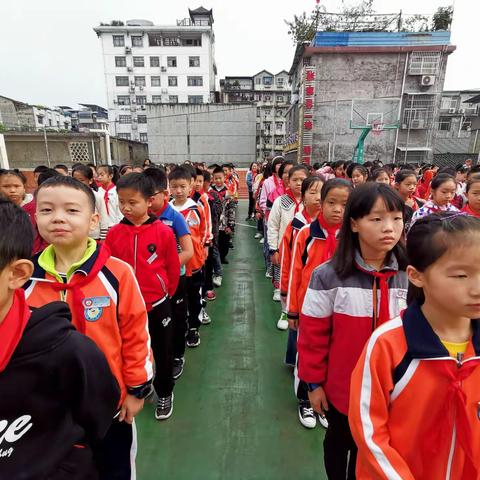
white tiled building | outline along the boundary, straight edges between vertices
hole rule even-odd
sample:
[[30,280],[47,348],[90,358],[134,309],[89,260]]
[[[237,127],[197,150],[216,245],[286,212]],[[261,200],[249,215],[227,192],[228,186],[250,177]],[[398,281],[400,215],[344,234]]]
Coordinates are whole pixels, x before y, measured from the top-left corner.
[[215,99],[215,81],[217,71],[214,56],[214,45],[213,18],[212,11],[201,7],[195,10],[189,10],[190,18],[176,21],[176,25],[157,25],[145,20],[128,20],[125,25],[103,25],[93,29],[101,40],[104,64],[110,127],[111,134],[117,137],[148,142],[146,112],[146,103],[213,103]]

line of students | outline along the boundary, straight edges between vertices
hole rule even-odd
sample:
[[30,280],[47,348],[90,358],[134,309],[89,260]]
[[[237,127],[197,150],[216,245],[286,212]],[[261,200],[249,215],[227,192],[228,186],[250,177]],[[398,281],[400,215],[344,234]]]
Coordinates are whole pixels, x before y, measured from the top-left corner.
[[[210,173],[185,165],[171,169],[168,177],[163,169],[156,168],[125,174],[112,187],[113,174],[109,166],[98,167],[99,176],[105,176],[104,193],[99,197],[90,186],[90,174],[84,169],[74,169],[73,177],[56,174],[37,185],[34,200],[26,195],[24,177],[17,171],[0,171],[0,194],[8,199],[0,201],[0,224],[13,226],[2,232],[0,243],[0,265],[2,280],[0,303],[0,383],[3,394],[0,403],[0,477],[31,479],[135,479],[136,434],[134,418],[143,407],[145,398],[155,392],[157,396],[155,419],[164,421],[172,415],[174,381],[181,376],[185,362],[185,346],[196,347],[200,344],[199,326],[210,322],[202,289],[209,280],[204,267],[208,256],[215,265],[213,250],[218,246],[220,229],[229,227],[228,235],[234,232],[233,198],[223,191],[225,175],[221,166],[214,169],[215,188],[208,189]],[[89,235],[99,231],[98,199],[109,205],[109,214],[118,209],[122,219],[96,240]],[[29,261],[33,245],[32,226],[46,246]],[[32,458],[41,451],[41,444],[57,450],[37,462]],[[22,205],[27,197],[34,204],[31,220]],[[216,286],[221,285],[221,270],[216,270]]]
[[[368,177],[371,173],[363,166],[354,165],[335,178],[326,180],[320,174],[303,179],[301,193],[288,200],[285,194],[274,201],[271,211],[279,212],[267,230],[287,223],[278,251],[271,251],[272,262],[281,264],[281,294],[285,295],[289,332],[285,362],[294,367],[294,383],[300,423],[308,428],[314,428],[318,420],[327,429],[324,444],[325,467],[329,479],[379,478],[392,479],[480,479],[479,456],[480,342],[478,320],[480,313],[480,258],[476,244],[480,238],[480,176],[470,175],[464,190],[468,202],[462,213],[450,205],[457,186],[455,177],[441,172],[429,184],[431,197],[425,205],[416,197],[417,175],[413,170],[399,169],[394,175],[387,169],[376,172],[371,182],[358,181],[358,176]],[[297,165],[289,171],[298,172],[302,167]],[[291,209],[298,209],[292,220]]]

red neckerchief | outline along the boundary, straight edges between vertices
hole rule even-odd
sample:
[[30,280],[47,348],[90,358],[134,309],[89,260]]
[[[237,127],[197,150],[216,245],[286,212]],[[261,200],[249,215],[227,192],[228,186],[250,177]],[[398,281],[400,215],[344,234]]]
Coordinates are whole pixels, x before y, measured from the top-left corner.
[[469,215],[474,216],[478,218],[480,218],[480,214],[479,213],[475,213],[470,207],[468,203],[462,210],[462,212],[464,212],[468,214]]
[[295,204],[295,209],[294,214],[298,213],[300,205],[301,205],[301,199],[299,200],[294,196],[293,192],[289,187],[287,190],[286,188],[285,194],[289,196]]
[[116,185],[112,182],[108,187],[106,187],[102,185],[102,188],[105,190],[104,195],[104,199],[106,207],[107,214],[109,214],[109,191],[113,189],[115,186]]
[[321,262],[323,263],[331,259],[334,254],[336,249],[337,243],[336,232],[341,228],[341,223],[332,226],[327,223],[324,218],[322,210],[317,217],[321,227],[327,232],[327,235],[325,248]]
[[156,212],[153,212],[153,209],[152,212],[156,217],[160,217],[166,209],[168,205],[168,201],[169,200],[165,199],[164,204],[160,210]]
[[413,195],[408,198],[411,199],[413,201],[413,205],[410,207],[414,212],[420,208],[416,198]]
[[1,340],[0,345],[0,373],[6,368],[17,346],[20,341],[31,314],[28,306],[25,301],[25,295],[23,289],[17,289],[15,291],[12,305],[6,316],[0,324],[0,336]]
[[107,246],[101,245],[97,258],[91,270],[86,276],[81,274],[73,274],[69,282],[68,283],[58,282],[49,283],[48,285],[56,291],[72,290],[73,308],[75,313],[78,326],[78,331],[85,335],[86,327],[86,322],[84,314],[84,308],[83,304],[84,296],[81,290],[82,287],[90,283],[97,275],[103,267],[108,259],[111,255]]
[[280,184],[281,180],[274,174],[273,176],[274,184],[275,184],[275,188],[279,188],[278,187]]

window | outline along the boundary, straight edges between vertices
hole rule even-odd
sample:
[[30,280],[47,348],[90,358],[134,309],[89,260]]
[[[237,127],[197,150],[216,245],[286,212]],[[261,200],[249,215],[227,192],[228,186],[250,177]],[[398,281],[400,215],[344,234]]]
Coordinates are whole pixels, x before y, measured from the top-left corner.
[[177,67],[177,57],[167,57],[167,66],[171,68],[173,68]]
[[116,76],[116,86],[127,86],[129,85],[129,81],[128,76]]
[[149,42],[149,46],[161,46],[162,44],[162,37],[161,33],[153,32],[149,32],[148,35]]
[[178,96],[176,95],[169,95],[169,103],[173,104],[177,104],[178,102]]
[[132,46],[135,47],[143,47],[143,36],[131,36]]
[[262,79],[259,77],[258,76],[255,80],[255,84],[260,85],[262,83]]
[[169,76],[168,79],[168,86],[178,86],[178,80],[176,76]]
[[275,124],[275,128],[278,130],[282,130],[283,128],[283,124],[284,126],[283,122],[276,122]]
[[158,104],[162,103],[162,99],[161,95],[153,95],[152,98],[152,103],[154,104]]
[[201,36],[197,38],[183,39],[181,39],[181,45],[184,46],[202,46]]
[[271,95],[265,95],[263,98],[265,102],[271,102],[272,98]]
[[465,120],[462,122],[461,129],[461,130],[466,131],[470,131],[472,126],[472,121],[470,120]]
[[410,57],[409,74],[412,75],[433,75],[437,73],[440,61],[441,52],[412,52]]
[[142,87],[146,86],[146,81],[144,76],[135,76],[135,86],[139,86],[138,87],[142,86]]
[[130,97],[127,95],[123,96],[117,96],[117,104],[120,105],[130,105]]
[[115,59],[115,66],[118,67],[126,67],[126,57],[122,56],[116,56]]
[[129,133],[119,133],[118,132],[117,137],[121,139],[130,140],[131,138],[131,134]]
[[452,121],[451,117],[439,117],[438,130],[443,131],[450,131],[451,127],[451,121]]
[[131,124],[131,115],[119,115],[119,123],[122,124]]
[[261,94],[255,94],[255,101],[261,101],[261,96],[262,98]]
[[141,124],[146,124],[147,122],[147,116],[145,115],[138,115],[137,118],[138,123]]
[[175,37],[164,37],[163,40],[163,45],[166,46],[180,46],[180,42],[179,38]]
[[190,86],[203,86],[203,77],[199,76],[188,76],[187,79],[187,85]]
[[275,145],[283,145],[283,138],[279,137],[281,138],[275,138]]
[[282,103],[284,102],[284,97],[280,95],[276,95],[278,96],[276,98],[277,102]]
[[276,84],[279,86],[283,86],[284,84],[284,80],[286,80],[282,77],[278,77],[277,79],[276,77]]
[[113,35],[113,46],[116,47],[124,47],[125,45],[125,39],[123,35]]
[[266,133],[270,134],[271,126],[271,122],[264,122],[264,127],[265,133]]
[[150,58],[150,67],[159,67],[160,65],[160,60],[158,56],[153,56],[151,57]]
[[402,124],[402,129],[428,129],[432,125],[434,114],[435,95],[423,95],[408,95],[404,103],[404,108]]
[[142,56],[134,56],[133,59],[133,66],[136,67],[144,67],[145,65],[144,61],[144,57]]
[[157,86],[161,86],[161,77],[159,76],[152,76],[151,79],[151,86],[153,87]]
[[441,110],[448,110],[452,109],[456,110],[457,106],[457,97],[442,97],[441,102]]
[[273,84],[273,77],[271,76],[264,76],[262,80],[263,80],[263,85],[265,85],[269,86]]
[[265,109],[264,112],[265,112],[265,116],[270,116],[271,114],[271,109]]
[[147,143],[148,141],[148,137],[147,133],[140,133],[140,141],[143,142]]
[[200,57],[198,56],[190,56],[189,59],[189,67],[200,67]]
[[137,105],[145,105],[147,102],[147,97],[143,95],[141,96],[137,95],[136,100]]
[[199,95],[189,95],[188,98],[188,103],[191,104],[203,104],[203,96]]
[[40,125],[43,125],[43,116],[39,116],[41,115],[37,116],[37,120]]

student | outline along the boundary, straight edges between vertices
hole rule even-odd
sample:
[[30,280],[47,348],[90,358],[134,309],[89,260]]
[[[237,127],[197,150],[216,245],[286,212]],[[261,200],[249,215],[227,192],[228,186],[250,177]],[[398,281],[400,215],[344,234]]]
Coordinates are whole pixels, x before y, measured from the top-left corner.
[[352,434],[358,446],[357,479],[387,478],[436,480],[446,478],[471,480],[480,478],[479,462],[480,452],[480,423],[478,415],[480,372],[480,331],[478,321],[480,314],[480,253],[478,247],[480,239],[480,220],[457,212],[440,212],[418,220],[410,230],[407,241],[409,264],[407,271],[410,282],[409,296],[411,301],[407,309],[399,316],[377,329],[368,342],[352,375],[350,397],[349,418]]
[[96,180],[99,187],[98,190],[103,196],[110,222],[110,226],[118,224],[123,218],[119,208],[118,198],[114,181],[114,174],[115,172],[112,166],[108,165],[102,165],[97,168],[98,175]]
[[417,188],[417,180],[415,172],[412,170],[404,169],[398,171],[395,176],[395,180],[394,187],[405,202],[405,231],[408,231],[413,214],[426,203],[414,196]]
[[147,308],[149,330],[151,338],[151,343],[156,369],[153,385],[158,398],[155,413],[156,420],[166,420],[173,414],[173,390],[174,382],[173,375],[173,325],[170,301],[177,289],[180,272],[180,265],[174,233],[154,215],[150,216],[148,212],[152,205],[151,199],[155,193],[153,181],[146,175],[134,172],[121,178],[116,185],[121,212],[125,218],[108,232],[105,243],[113,256],[126,262],[133,268]]
[[104,356],[91,340],[75,331],[70,322],[70,312],[66,304],[59,302],[51,303],[31,311],[27,306],[22,288],[33,272],[33,265],[30,259],[33,243],[33,230],[28,216],[20,207],[9,201],[0,199],[0,225],[8,225],[0,237],[0,364],[0,423],[1,427],[0,450],[0,478],[34,480],[45,478],[63,480],[88,480],[99,478],[93,458],[91,446],[105,436],[117,407],[120,391]]
[[69,175],[69,171],[67,166],[63,164],[58,164],[53,167],[53,169],[58,173],[62,175],[68,176]]
[[197,205],[190,197],[193,188],[192,179],[192,175],[186,166],[175,167],[170,173],[169,178],[170,190],[173,198],[170,203],[173,208],[183,215],[189,228],[192,240],[194,253],[192,257],[186,265],[186,284],[188,308],[188,330],[186,340],[186,345],[190,348],[194,348],[200,345],[200,339],[199,328],[201,324],[202,299],[203,269],[205,261],[205,249],[204,240],[206,237],[206,223],[204,215]]
[[333,164],[333,168],[334,174],[336,178],[345,178],[345,176],[346,162],[341,160],[339,161],[338,161]]
[[480,175],[476,174],[476,175],[471,176],[469,180],[466,185],[466,193],[467,203],[464,207],[462,211],[470,215],[480,218]]
[[[278,277],[277,282],[274,286],[273,301],[281,301],[280,288],[280,266],[281,262],[280,253],[280,248],[283,236],[287,227],[291,222],[296,214],[303,210],[302,197],[302,183],[308,176],[308,169],[303,165],[296,165],[289,170],[288,175],[288,187],[285,194],[277,198],[273,204],[268,221],[268,242],[271,261],[278,273]],[[287,324],[286,314],[282,312],[280,321]]]
[[95,213],[95,199],[91,189],[69,176],[57,176],[46,181],[36,191],[36,208],[37,224],[41,234],[50,245],[34,259],[34,271],[30,282],[24,285],[26,299],[29,306],[37,308],[53,301],[62,300],[68,303],[72,311],[72,323],[78,331],[90,337],[105,355],[121,390],[118,418],[113,419],[104,441],[95,451],[98,461],[101,478],[130,479],[134,467],[135,449],[135,434],[134,418],[143,407],[144,399],[151,391],[152,368],[150,342],[145,304],[131,267],[121,260],[110,256],[108,248],[99,245],[87,235],[98,224],[98,217]]
[[228,264],[228,260],[226,258],[228,254],[230,238],[234,231],[235,227],[235,205],[226,185],[225,184],[225,175],[223,170],[220,166],[213,170],[213,183],[210,188],[219,196],[222,202],[222,211],[220,215],[218,246],[219,254],[222,264]]
[[[25,176],[18,170],[10,170],[0,169],[0,193],[15,204],[19,206],[28,214],[34,230],[34,240],[32,253],[35,254],[45,248],[48,245],[38,232],[35,215],[36,203],[33,195],[26,192],[26,185],[27,181]],[[40,170],[38,174],[39,175],[49,168],[45,167],[45,169]]]
[[412,226],[418,219],[436,212],[441,211],[458,212],[459,210],[451,204],[451,202],[455,196],[456,186],[455,180],[451,175],[445,174],[439,174],[431,181],[431,200],[429,200],[420,208],[413,213],[411,224]]
[[418,183],[417,187],[416,196],[424,200],[428,201],[430,196],[431,188],[431,183],[433,178],[435,174],[434,170],[426,167]]
[[248,213],[246,218],[246,222],[247,221],[253,218],[254,214],[255,201],[254,200],[253,187],[258,171],[258,165],[256,162],[252,162],[246,175],[246,182],[248,190],[249,196],[249,200]]
[[[296,236],[293,249],[288,287],[287,306],[287,312],[291,355],[297,356],[297,332],[299,328],[298,322],[302,305],[313,270],[323,263],[331,259],[335,251],[337,243],[337,236],[342,222],[346,204],[352,187],[348,181],[340,178],[334,178],[329,180],[322,186],[320,200],[321,209],[309,224],[302,228]],[[308,389],[306,383],[298,379],[298,365],[295,360],[295,387],[298,403],[298,414],[301,424],[308,428],[314,428],[316,424],[316,417],[308,398]],[[325,428],[329,425],[324,416],[320,416],[319,421]]]
[[316,412],[327,417],[328,427],[324,442],[324,458],[326,471],[329,479],[355,479],[356,448],[350,432],[347,416],[351,374],[369,337],[376,328],[396,316],[406,305],[407,281],[405,272],[406,262],[402,240],[404,227],[403,220],[403,201],[393,189],[381,183],[370,182],[353,190],[347,202],[337,248],[332,261],[323,264],[314,270],[305,297],[300,318],[300,334],[298,340],[298,360],[299,376],[308,386],[310,403]]
[[194,250],[189,228],[183,215],[173,208],[168,201],[169,195],[167,185],[167,177],[165,171],[160,168],[147,168],[143,173],[152,180],[155,188],[155,192],[151,200],[151,212],[156,216],[166,225],[172,229],[176,239],[180,265],[180,275],[177,289],[175,293],[171,298],[171,303],[173,327],[173,378],[176,380],[182,375],[185,363],[185,337],[187,333],[188,323],[187,301],[186,294],[186,265],[193,256]]
[[387,185],[391,185],[391,176],[390,171],[386,168],[378,168],[374,170],[373,169],[371,176],[371,180],[378,183],[383,183]]
[[35,183],[37,183],[39,175],[43,172],[47,171],[48,169],[48,167],[44,165],[38,165],[40,166],[35,167],[33,171],[33,175],[34,177]]
[[355,188],[360,185],[366,183],[368,179],[368,171],[364,166],[360,165],[355,165],[352,170],[351,178],[353,187]]
[[72,173],[72,177],[76,179],[91,188],[95,198],[95,210],[99,217],[99,221],[98,225],[94,230],[90,232],[89,236],[98,241],[104,240],[110,226],[110,219],[106,209],[105,201],[103,195],[94,189],[94,180],[92,170],[85,165],[78,165],[73,168]]

